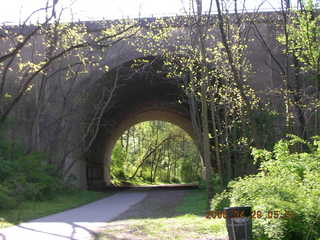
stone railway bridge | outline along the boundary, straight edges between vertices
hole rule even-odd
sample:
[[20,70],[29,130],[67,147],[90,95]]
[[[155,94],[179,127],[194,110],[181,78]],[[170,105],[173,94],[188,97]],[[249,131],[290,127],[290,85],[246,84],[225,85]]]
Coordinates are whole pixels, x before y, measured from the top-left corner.
[[[187,105],[179,104],[179,99],[185,97],[182,91],[179,87],[179,81],[166,78],[166,71],[160,59],[156,56],[145,56],[126,41],[121,41],[111,47],[104,55],[103,62],[109,66],[110,70],[107,74],[100,72],[90,72],[88,77],[90,81],[83,81],[80,87],[88,92],[88,100],[84,103],[82,117],[90,119],[90,110],[97,105],[103,89],[110,88],[110,84],[116,79],[118,79],[118,86],[110,103],[108,108],[104,111],[96,136],[89,150],[84,153],[80,152],[76,152],[68,161],[76,160],[71,172],[77,177],[79,186],[95,189],[101,188],[110,183],[110,167],[112,150],[117,140],[125,131],[135,124],[145,121],[152,120],[161,120],[170,122],[184,129],[190,136],[194,135]],[[254,88],[261,91],[279,86],[279,80],[280,76],[276,66],[270,55],[257,39],[251,43],[248,50],[248,54],[254,69],[253,84]],[[281,56],[281,50],[279,45],[275,39],[275,26],[267,21],[259,21],[258,28],[275,56]],[[131,68],[131,64],[137,59],[146,58],[153,60],[146,67],[135,69]],[[76,118],[73,122],[74,139],[82,138],[79,134],[82,123],[79,123]],[[100,25],[97,23],[91,22],[89,25],[93,30]],[[85,86],[86,82],[90,82],[90,87]],[[213,31],[212,34],[219,34],[218,31]],[[256,35],[252,32],[252,38],[256,38]],[[178,34],[185,34],[181,30]],[[171,44],[175,44],[174,37]],[[265,13],[266,16],[273,15]]]

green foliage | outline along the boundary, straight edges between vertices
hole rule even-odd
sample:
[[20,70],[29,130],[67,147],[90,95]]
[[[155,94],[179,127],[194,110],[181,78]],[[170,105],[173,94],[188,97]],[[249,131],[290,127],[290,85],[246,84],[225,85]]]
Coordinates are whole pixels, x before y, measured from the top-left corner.
[[6,209],[15,207],[17,203],[15,199],[10,195],[10,191],[9,190],[6,186],[0,185],[0,209]]
[[159,121],[148,121],[134,125],[123,134],[117,142],[113,150],[112,157],[111,173],[113,184],[129,183],[138,184],[175,183],[188,182],[188,183],[197,181],[200,177],[201,167],[200,162],[199,153],[191,138],[183,130],[176,126],[167,122]]
[[215,195],[211,202],[211,210],[214,210],[221,211],[226,207],[230,206],[230,199],[229,192],[225,190],[225,191],[222,192]]
[[[319,1],[309,0],[304,1],[299,1],[300,5],[298,9],[292,9],[289,4],[283,15],[284,19],[277,39],[283,46],[283,51],[290,65],[283,75],[284,81],[288,81],[290,86],[283,90],[288,91],[288,96],[293,99],[285,103],[287,110],[292,109],[299,109],[296,111],[286,113],[286,126],[292,128],[297,127],[296,133],[306,139],[313,135],[319,134],[319,110],[320,106],[319,102],[320,96],[320,28]],[[302,94],[302,88],[309,89],[313,91],[308,90],[308,94]],[[295,127],[291,122],[292,120],[298,123]],[[295,83],[290,83],[295,78]]]
[[[275,146],[273,151],[253,149],[252,152],[255,160],[261,162],[260,166],[260,170],[258,174],[244,177],[229,184],[229,190],[224,192],[213,199],[211,207],[214,209],[220,209],[226,206],[227,201],[230,200],[230,205],[235,206],[247,205],[252,206],[255,211],[261,211],[263,214],[262,218],[253,220],[254,226],[254,233],[257,239],[269,239],[288,240],[299,239],[303,240],[312,239],[318,239],[320,236],[319,219],[320,207],[319,203],[320,195],[320,144],[319,137],[315,137],[313,143],[308,143],[295,136],[290,136],[290,139],[279,141]],[[296,144],[306,144],[309,148],[309,152],[297,152]],[[275,213],[277,210],[283,218],[268,217],[268,213]]]
[[124,162],[126,157],[123,149],[120,142],[117,142],[115,147],[112,153],[112,159],[111,176],[113,180],[114,183],[117,184],[121,182],[120,180],[125,180],[126,178],[126,177],[123,170],[123,162]]
[[[252,117],[256,123],[257,125],[258,136],[260,145],[258,146],[265,148],[269,150],[271,150],[275,143],[276,139],[279,139],[279,133],[280,135],[279,127],[279,123],[283,120],[278,112],[268,109],[265,107],[259,109],[252,112]],[[265,136],[262,139],[261,136]]]
[[2,140],[0,142],[0,183],[1,181],[0,190],[0,208],[11,208],[16,206],[24,200],[38,200],[49,199],[56,193],[67,187],[63,184],[62,179],[54,168],[46,163],[44,154],[38,153],[25,154],[16,144]]
[[[187,152],[183,152],[182,158],[180,160],[179,158],[179,163],[178,167],[180,168],[180,181],[183,182],[189,182],[200,181],[201,179],[200,173],[201,167],[199,164],[199,154],[197,149],[189,143],[189,147],[187,148]],[[179,151],[184,151],[183,149],[179,149]]]
[[[221,186],[223,186],[221,182],[222,181],[220,176],[217,174],[213,174],[211,181],[212,183],[213,189],[213,193],[216,194],[221,193],[223,191],[223,187]],[[199,182],[199,188],[205,190],[203,189],[207,189],[207,185],[208,185],[207,181],[203,179],[202,178]]]
[[314,72],[318,74],[320,73],[320,67],[319,63],[320,59],[320,50],[319,46],[320,42],[320,17],[317,11],[319,4],[312,0],[307,0],[303,10],[295,11],[290,17],[291,22],[287,25],[288,37],[288,42],[286,42],[286,38],[283,34],[277,39],[283,44],[288,44],[288,48],[289,53],[293,55],[303,64],[302,69],[306,72]]

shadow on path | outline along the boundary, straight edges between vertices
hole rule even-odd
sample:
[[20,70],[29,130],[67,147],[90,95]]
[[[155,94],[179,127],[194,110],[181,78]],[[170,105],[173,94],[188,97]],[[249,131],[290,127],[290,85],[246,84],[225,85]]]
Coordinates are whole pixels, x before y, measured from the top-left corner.
[[111,196],[83,206],[46,217],[37,219],[26,223],[22,223],[16,226],[2,229],[0,231],[0,240],[20,240],[24,239],[37,240],[76,240],[99,239],[97,233],[106,223],[120,214],[128,210],[131,206],[136,204],[145,198],[146,193],[140,192],[120,192]]

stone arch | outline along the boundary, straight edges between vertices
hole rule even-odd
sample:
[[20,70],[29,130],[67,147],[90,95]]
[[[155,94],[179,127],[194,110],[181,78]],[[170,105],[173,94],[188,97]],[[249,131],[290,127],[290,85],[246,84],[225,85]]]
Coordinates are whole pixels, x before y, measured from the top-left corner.
[[166,76],[167,72],[165,67],[160,59],[154,58],[148,58],[149,62],[137,69],[131,67],[134,62],[129,62],[110,72],[108,77],[119,77],[119,86],[109,108],[105,112],[97,135],[90,149],[86,155],[87,175],[87,184],[90,189],[100,189],[111,183],[110,180],[110,172],[111,156],[114,145],[123,132],[132,126],[140,122],[154,120],[163,120],[174,124],[186,131],[193,139],[194,137],[188,106],[182,103],[181,99],[185,98],[184,92],[180,87],[179,80],[168,79]]

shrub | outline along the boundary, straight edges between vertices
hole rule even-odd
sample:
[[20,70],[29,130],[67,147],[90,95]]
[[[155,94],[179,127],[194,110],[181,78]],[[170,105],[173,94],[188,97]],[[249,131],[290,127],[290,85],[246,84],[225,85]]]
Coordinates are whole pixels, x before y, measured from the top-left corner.
[[177,177],[173,177],[171,180],[172,183],[177,183],[175,184],[181,183],[180,179]]
[[[258,174],[244,177],[230,183],[228,191],[216,196],[212,202],[212,208],[216,208],[223,204],[226,199],[230,199],[230,206],[251,205],[254,211],[261,211],[264,215],[259,219],[253,220],[254,234],[256,239],[273,239],[284,240],[295,239],[308,240],[320,238],[320,142],[319,137],[315,137],[313,143],[308,143],[295,136],[290,136],[290,139],[279,141],[275,146],[272,152],[264,150],[253,149],[252,151],[255,161],[260,162],[260,169]],[[297,152],[297,144],[308,146],[308,152]],[[288,216],[281,218],[275,218],[278,210],[281,216]]]
[[10,197],[10,192],[8,188],[2,185],[0,185],[0,209],[6,209],[15,207],[17,205],[17,201],[11,196]]
[[221,211],[226,207],[230,206],[230,196],[229,192],[225,190],[226,191],[224,191],[220,193],[216,194],[212,200],[211,205],[211,210]]
[[22,201],[25,200],[44,200],[53,197],[55,193],[63,190],[67,187],[63,182],[62,178],[54,168],[45,161],[46,159],[44,154],[36,153],[25,154],[17,145],[0,139],[0,183],[1,181],[0,190],[0,208],[10,208],[14,207]]
[[[213,190],[214,193],[221,193],[223,190],[222,182],[220,181],[222,181],[219,175],[217,174],[213,174],[211,181],[214,189]],[[199,188],[202,189],[207,189],[207,181],[204,179],[200,179],[199,182]]]

